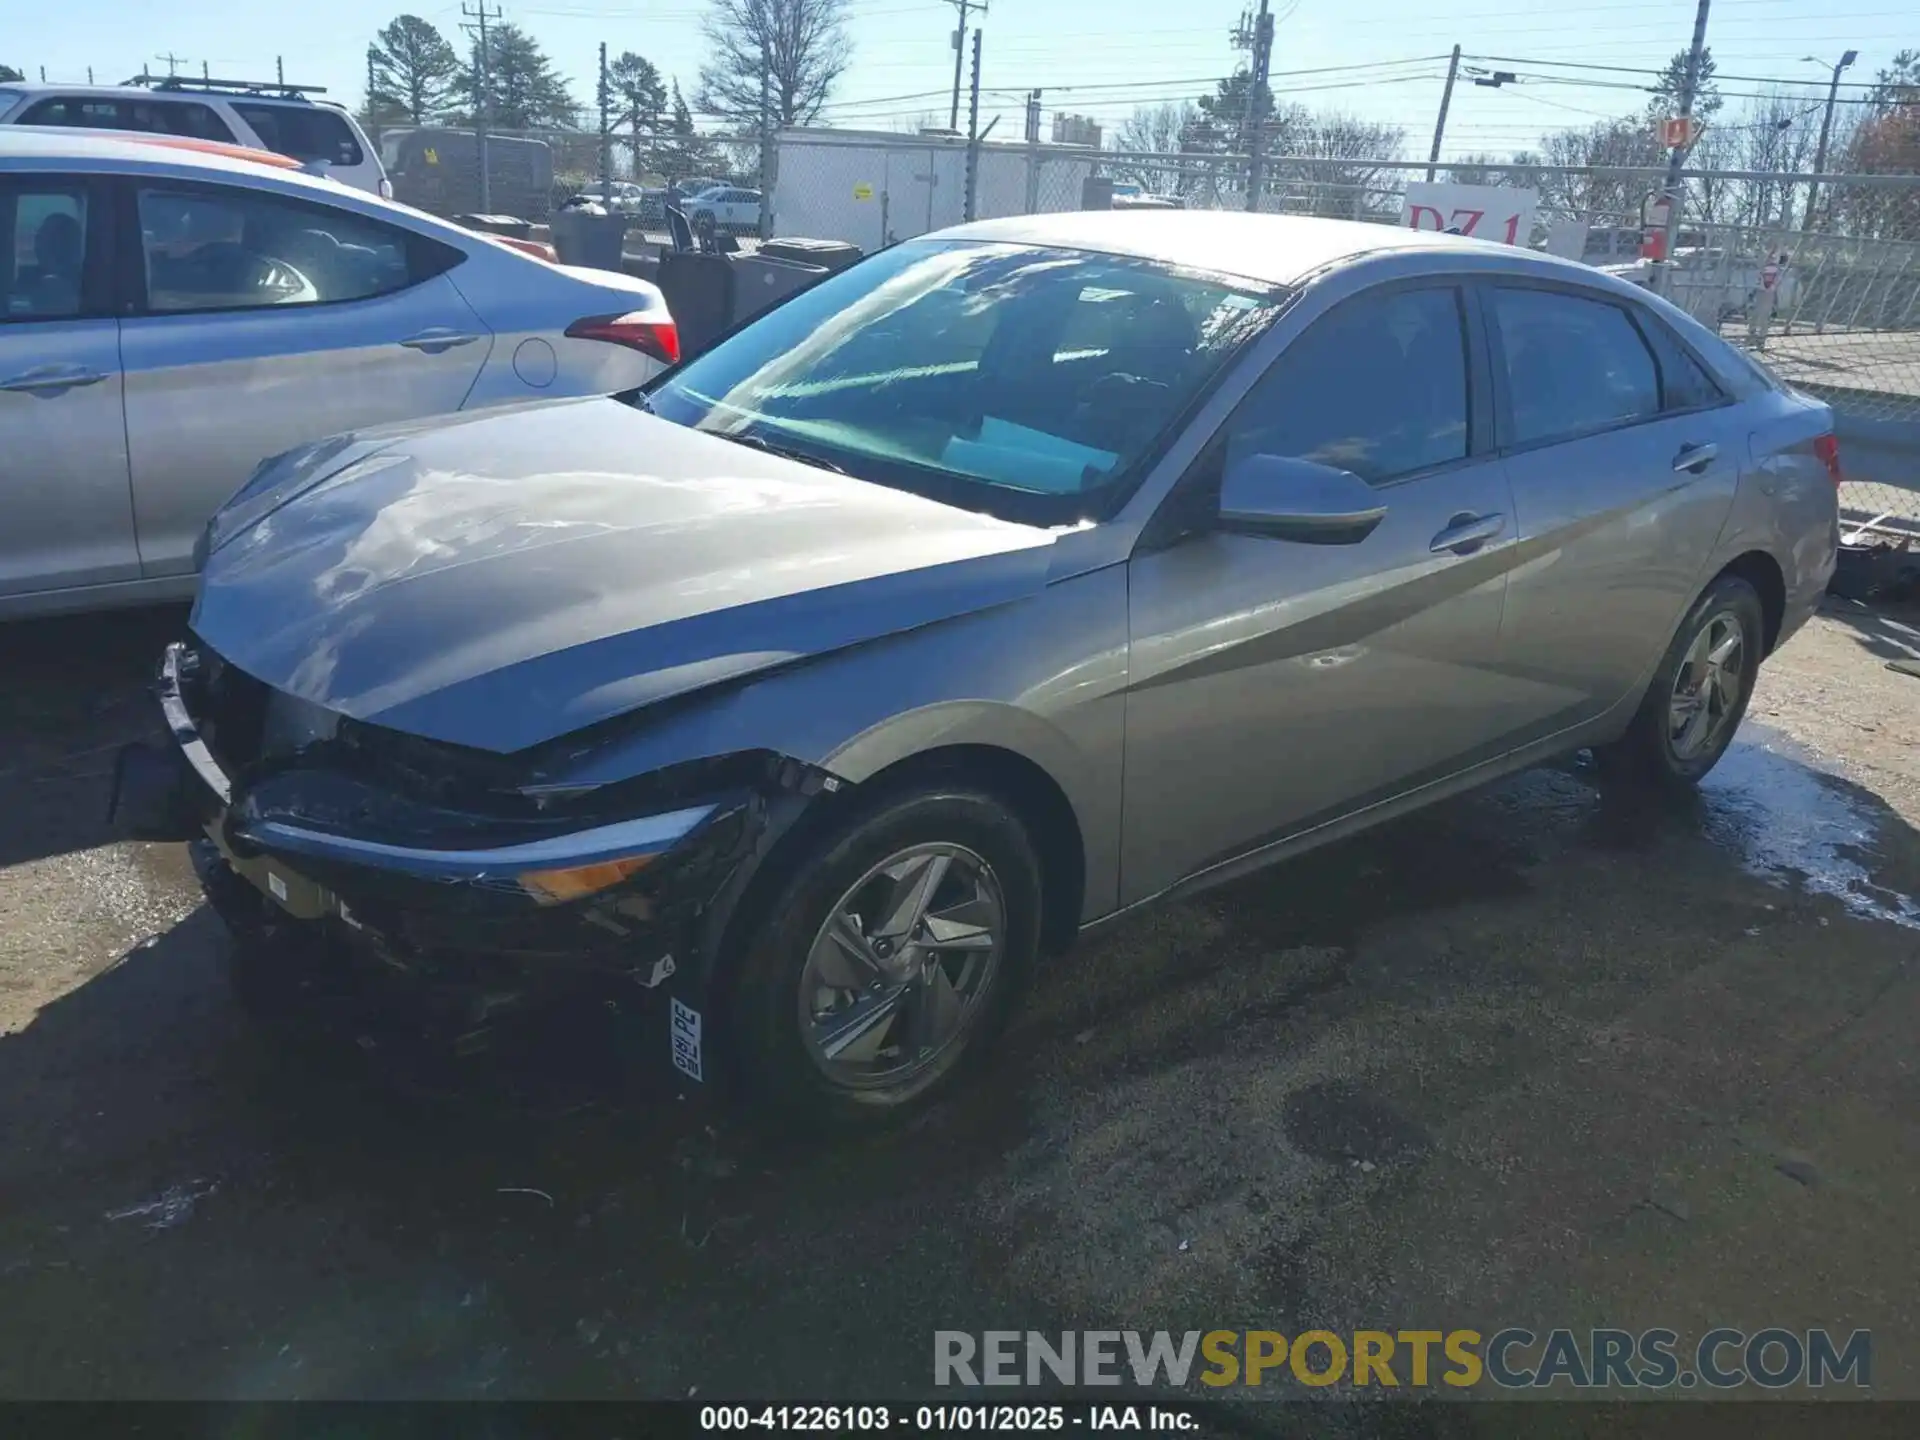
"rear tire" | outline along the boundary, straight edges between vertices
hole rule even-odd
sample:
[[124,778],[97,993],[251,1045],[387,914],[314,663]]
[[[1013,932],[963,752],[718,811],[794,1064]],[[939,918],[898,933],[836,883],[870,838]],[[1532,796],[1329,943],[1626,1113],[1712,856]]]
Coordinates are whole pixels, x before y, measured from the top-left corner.
[[896,1121],[950,1089],[997,1037],[1032,969],[1040,938],[1041,870],[1026,828],[1001,800],[963,785],[933,784],[899,792],[847,818],[792,868],[741,942],[725,1004],[730,1047],[747,1099],[756,1110],[811,1127],[871,1129]]
[[1696,784],[1718,763],[1739,727],[1756,681],[1764,646],[1764,612],[1758,593],[1745,579],[1723,574],[1706,589],[1683,620],[1653,677],[1626,734],[1619,741],[1595,749],[1595,759],[1610,775],[1671,789],[1686,789]]

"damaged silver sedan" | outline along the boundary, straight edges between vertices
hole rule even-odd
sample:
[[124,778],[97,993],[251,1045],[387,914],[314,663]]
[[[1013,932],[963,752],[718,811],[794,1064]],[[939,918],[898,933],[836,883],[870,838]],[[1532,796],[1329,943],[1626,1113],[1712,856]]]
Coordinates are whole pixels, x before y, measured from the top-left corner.
[[243,976],[277,963],[262,934],[319,936],[342,968],[362,962],[453,998],[462,1024],[535,992],[608,985],[659,1018],[658,1055],[689,1081],[742,1087],[758,1105],[814,1121],[880,1120],[948,1086],[1004,1021],[1039,958],[1130,906],[1224,879],[1558,753],[1589,745],[1630,776],[1684,786],[1713,766],[1739,723],[1761,661],[1812,613],[1838,540],[1832,419],[1666,304],[1585,268],[1474,241],[1334,222],[1173,213],[991,221],[892,247],[798,297],[638,392],[341,438],[267,462],[209,525],[191,639],[167,653],[160,689],[173,747],[126,757],[118,793],[143,833],[192,836],[210,899],[240,934]]

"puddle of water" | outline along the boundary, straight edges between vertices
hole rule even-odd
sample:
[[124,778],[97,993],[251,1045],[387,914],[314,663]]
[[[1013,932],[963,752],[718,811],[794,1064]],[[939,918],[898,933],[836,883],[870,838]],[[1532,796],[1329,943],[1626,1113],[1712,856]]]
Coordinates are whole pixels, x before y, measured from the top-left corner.
[[1796,877],[1809,893],[1832,896],[1858,916],[1920,929],[1920,902],[1875,880],[1870,866],[1876,858],[1881,817],[1785,738],[1763,726],[1748,724],[1700,788],[1706,836],[1740,850],[1749,871],[1783,885]]

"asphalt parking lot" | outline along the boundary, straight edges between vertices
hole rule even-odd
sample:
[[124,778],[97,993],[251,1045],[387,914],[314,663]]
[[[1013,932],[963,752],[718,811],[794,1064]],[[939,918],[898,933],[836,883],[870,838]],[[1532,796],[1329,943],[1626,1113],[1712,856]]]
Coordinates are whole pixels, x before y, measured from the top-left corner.
[[1580,763],[1540,771],[1100,935],[1049,970],[988,1081],[901,1135],[837,1148],[756,1137],[631,1076],[615,1046],[578,1037],[443,1073],[344,1035],[289,1045],[253,1030],[223,989],[221,928],[198,903],[182,848],[109,842],[103,814],[113,747],[151,723],[141,683],[177,612],[37,623],[0,638],[0,1166],[0,1397],[914,1396],[929,1392],[934,1329],[1214,1328],[1810,1325],[1874,1330],[1873,1394],[1920,1399],[1920,905],[1920,683],[1883,663],[1920,650],[1920,632],[1858,609],[1817,618],[1766,671],[1744,736],[1696,801],[1654,804],[1598,789]]

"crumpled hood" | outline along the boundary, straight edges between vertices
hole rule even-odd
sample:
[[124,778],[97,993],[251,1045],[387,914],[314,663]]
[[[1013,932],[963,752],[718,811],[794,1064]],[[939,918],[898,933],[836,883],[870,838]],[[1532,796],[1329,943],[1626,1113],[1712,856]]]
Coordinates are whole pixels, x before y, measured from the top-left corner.
[[315,484],[310,451],[287,456],[309,487],[223,531],[206,562],[191,627],[215,652],[263,682],[359,720],[498,753],[518,750],[664,698],[1035,593],[1045,584],[1053,535],[843,476],[685,429],[607,399],[502,411],[362,438],[331,452],[339,467]]

